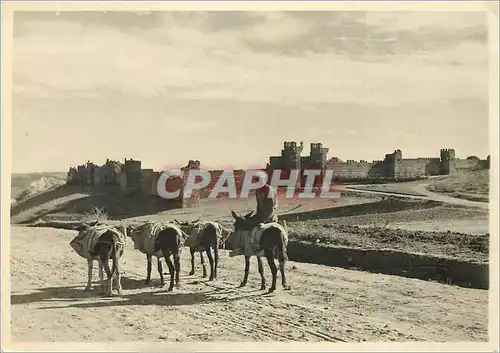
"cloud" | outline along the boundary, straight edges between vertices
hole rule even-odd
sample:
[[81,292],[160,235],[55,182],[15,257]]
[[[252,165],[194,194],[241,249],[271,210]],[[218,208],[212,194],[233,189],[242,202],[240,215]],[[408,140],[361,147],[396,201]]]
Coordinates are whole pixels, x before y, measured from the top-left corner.
[[320,12],[292,13],[292,17],[308,24],[309,31],[300,33],[293,37],[287,38],[275,43],[270,43],[262,38],[257,38],[247,41],[254,50],[261,52],[278,52],[283,55],[300,55],[305,52],[326,53],[338,53],[351,56],[363,56],[371,54],[384,55],[410,55],[417,52],[448,48],[452,47],[465,41],[472,41],[487,45],[487,36],[486,17],[484,13],[459,12],[362,12]]
[[[487,97],[487,49],[484,36],[485,28],[481,14],[459,13],[419,13],[293,12],[261,12],[247,13],[183,12],[117,13],[109,12],[71,13],[60,12],[58,16],[49,13],[16,15],[14,49],[14,93],[25,97],[58,99],[63,96],[99,97],[105,92],[119,91],[145,97],[166,95],[183,99],[224,99],[253,102],[271,102],[296,105],[320,102],[395,105],[407,102],[430,102],[451,99]],[[361,38],[369,35],[377,40],[367,41]]]

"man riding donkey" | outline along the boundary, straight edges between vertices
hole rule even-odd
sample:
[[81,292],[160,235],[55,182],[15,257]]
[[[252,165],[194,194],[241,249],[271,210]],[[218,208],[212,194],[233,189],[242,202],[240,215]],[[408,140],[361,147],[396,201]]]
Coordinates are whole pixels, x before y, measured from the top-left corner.
[[255,193],[257,203],[256,212],[253,216],[248,219],[249,223],[255,227],[262,223],[278,222],[278,218],[276,213],[278,205],[277,204],[277,196],[275,188],[274,188],[266,182],[263,186],[257,189]]
[[[273,259],[277,256],[279,263],[279,268],[282,275],[282,283],[285,290],[290,288],[286,282],[284,271],[284,265],[287,258],[286,249],[288,240],[287,229],[278,223],[277,210],[277,193],[275,188],[267,183],[256,190],[256,197],[257,205],[255,214],[251,216],[252,212],[242,218],[232,211],[233,218],[235,219],[235,231],[228,237],[227,242],[231,245],[233,250],[229,255],[232,257],[240,255],[245,255],[245,275],[240,287],[244,287],[247,282],[249,272],[250,256],[256,256],[258,261],[258,267],[261,278],[261,290],[266,288],[261,257],[266,257],[273,276],[273,281],[269,292],[275,291],[276,285],[276,277],[277,269]],[[256,174],[261,179],[267,180],[267,174],[262,172]]]
[[[254,216],[245,215],[246,223],[246,228],[254,234],[259,225],[274,222],[278,222],[278,218],[276,213],[278,205],[277,202],[277,194],[275,188],[269,184],[269,180],[267,180],[267,175],[263,172],[257,172],[256,175],[261,179],[266,180],[266,183],[255,191],[256,200],[257,204]],[[242,237],[238,240],[234,241],[233,247],[233,251],[229,256],[235,256],[243,254],[245,245],[244,238]],[[254,212],[253,210],[250,214]]]

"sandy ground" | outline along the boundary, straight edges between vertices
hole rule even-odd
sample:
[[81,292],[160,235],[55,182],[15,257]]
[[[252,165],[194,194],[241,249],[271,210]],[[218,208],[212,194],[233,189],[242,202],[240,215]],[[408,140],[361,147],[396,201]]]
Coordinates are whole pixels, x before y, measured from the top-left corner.
[[[284,292],[279,286],[276,293],[267,296],[258,290],[259,278],[255,259],[252,260],[249,282],[246,289],[235,289],[243,277],[243,258],[228,258],[222,250],[219,277],[214,283],[201,278],[201,270],[197,256],[197,273],[193,276],[186,276],[189,269],[188,251],[184,251],[181,264],[182,288],[169,294],[157,287],[158,275],[153,264],[153,284],[148,286],[142,283],[145,277],[145,256],[133,248],[129,241],[123,260],[123,297],[104,298],[99,295],[97,283],[94,292],[84,292],[86,277],[86,262],[71,249],[68,243],[77,233],[69,231],[43,228],[12,227],[11,236],[12,249],[11,267],[12,341],[221,341],[377,341],[444,341],[487,340],[488,291],[463,288],[394,276],[372,274],[322,266],[291,262],[287,263],[288,279],[293,290]],[[270,270],[265,264],[266,276],[270,284]],[[93,277],[98,280],[96,263]]]

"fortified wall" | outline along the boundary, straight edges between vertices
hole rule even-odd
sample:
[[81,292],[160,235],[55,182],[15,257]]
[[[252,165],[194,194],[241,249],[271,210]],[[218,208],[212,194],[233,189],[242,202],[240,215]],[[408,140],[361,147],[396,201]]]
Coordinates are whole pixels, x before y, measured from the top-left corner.
[[[374,160],[370,162],[363,160],[357,161],[351,160],[343,161],[336,157],[327,159],[329,148],[325,148],[321,143],[311,143],[309,156],[301,156],[304,146],[303,142],[285,141],[280,156],[271,156],[266,167],[261,169],[267,172],[270,178],[275,170],[281,170],[281,179],[289,178],[291,170],[299,170],[299,177],[296,186],[299,190],[305,186],[306,179],[305,170],[318,170],[319,174],[314,181],[313,187],[321,186],[326,170],[333,170],[333,182],[372,181],[380,180],[391,181],[412,180],[434,175],[453,175],[458,170],[465,170],[488,169],[490,164],[490,155],[484,161],[473,155],[464,159],[456,158],[454,149],[441,149],[439,157],[426,157],[411,159],[404,158],[401,150],[397,149],[393,152],[385,155],[384,160]],[[152,169],[142,169],[141,160],[125,159],[123,163],[107,159],[105,163],[100,166],[90,161],[75,167],[70,167],[67,176],[67,184],[86,187],[118,189],[122,195],[141,195],[153,197],[158,197],[157,186],[161,172],[157,172]],[[174,200],[166,200],[166,202],[174,201],[184,205],[187,200],[183,199],[183,188],[186,183],[187,172],[192,169],[200,169],[200,160],[190,160],[187,165],[181,168],[185,173],[183,177],[170,177],[165,184],[165,189],[170,192],[181,190],[179,197]],[[207,196],[220,178],[224,170],[210,170],[211,179],[209,185],[199,192],[195,192],[192,198],[202,198]],[[241,192],[245,170],[233,170],[234,179],[237,193]],[[227,197],[230,193],[221,193],[218,197]]]
[[375,160],[370,162],[362,160],[360,161],[348,160],[344,162],[337,158],[330,159],[327,163],[327,168],[333,170],[334,174],[334,179],[339,181],[348,180],[362,180],[366,179],[371,180],[412,180],[435,175],[447,175],[454,174],[456,170],[455,151],[452,149],[442,149],[440,152],[440,157],[424,157],[412,159],[403,158],[402,150],[398,149],[393,152],[385,155],[384,160]]
[[[74,167],[70,167],[67,176],[67,185],[74,185],[90,187],[98,189],[117,189],[123,196],[132,195],[158,196],[157,187],[157,183],[161,172],[156,172],[152,169],[142,169],[142,162],[139,160],[129,159],[125,158],[124,163],[107,159],[103,165],[99,166],[89,161],[85,164]],[[182,178],[170,178],[166,184],[167,191],[177,191],[182,184]],[[181,196],[174,201],[182,201],[182,192]]]
[[271,156],[267,168],[284,170],[283,174],[292,169],[302,170],[300,184],[304,186],[305,178],[302,172],[306,169],[318,169],[324,175],[325,170],[333,170],[333,180],[338,181],[369,180],[411,180],[436,175],[453,175],[458,170],[470,169],[469,170],[489,168],[489,156],[485,161],[474,156],[463,159],[455,158],[455,149],[441,149],[439,157],[423,157],[411,159],[403,158],[403,152],[399,149],[385,155],[384,160],[374,160],[370,162],[365,160],[356,161],[352,160],[343,161],[337,157],[327,159],[329,148],[323,148],[322,143],[311,143],[309,156],[301,156],[304,146],[301,141],[299,145],[293,141],[286,141],[283,146],[280,156]]

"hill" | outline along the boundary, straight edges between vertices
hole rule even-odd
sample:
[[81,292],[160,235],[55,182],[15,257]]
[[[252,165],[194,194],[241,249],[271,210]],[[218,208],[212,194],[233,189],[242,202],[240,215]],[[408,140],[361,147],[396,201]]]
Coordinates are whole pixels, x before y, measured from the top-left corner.
[[[31,189],[38,184],[44,184],[43,182],[39,183],[40,180],[52,180],[54,179],[64,181],[66,180],[66,172],[46,172],[44,173],[30,173],[26,174],[16,173],[12,173],[11,178],[11,198],[18,200],[20,195],[26,192],[26,190]],[[38,191],[44,191],[42,189]]]

